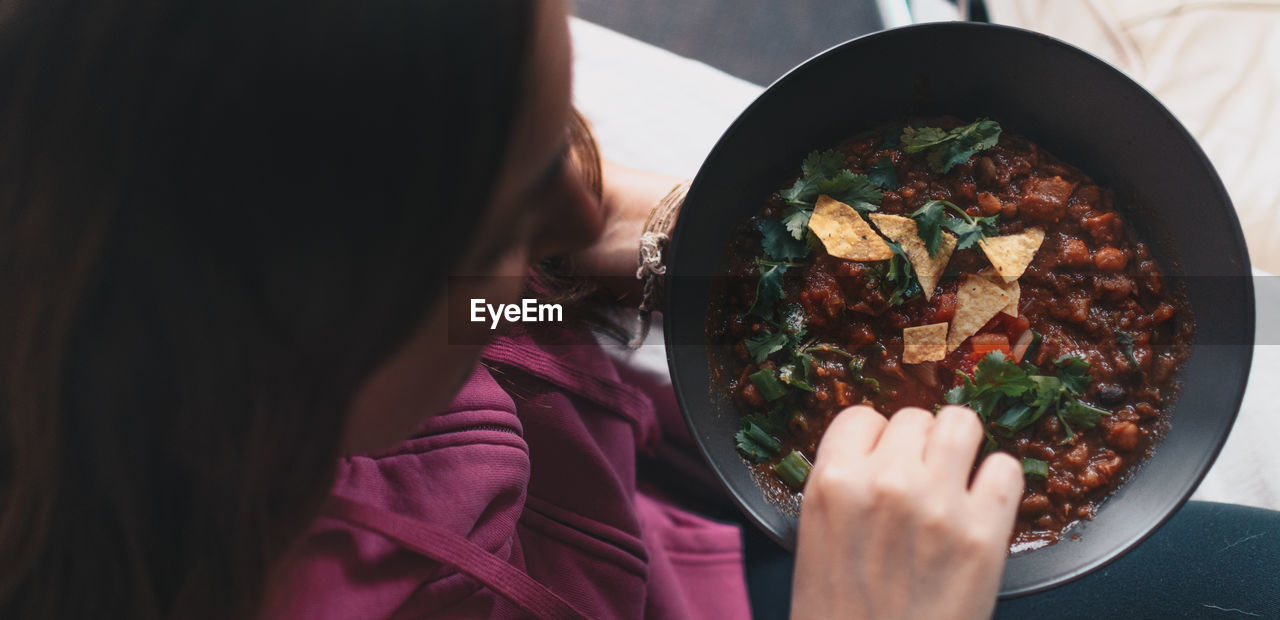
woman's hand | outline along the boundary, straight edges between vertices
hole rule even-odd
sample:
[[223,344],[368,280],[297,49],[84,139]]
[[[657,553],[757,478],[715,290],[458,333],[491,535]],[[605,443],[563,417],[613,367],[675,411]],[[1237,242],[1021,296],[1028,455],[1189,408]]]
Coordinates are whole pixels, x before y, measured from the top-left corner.
[[792,618],[987,618],[992,614],[1023,485],[1021,466],[1010,455],[998,452],[987,457],[970,483],[970,473],[983,433],[978,417],[968,408],[948,406],[935,415],[918,408],[903,408],[889,420],[869,407],[861,406],[845,410],[832,421],[819,447],[814,468],[806,484],[799,526]]
[[570,257],[573,274],[595,279],[605,288],[631,304],[639,304],[641,284],[636,277],[639,249],[639,241],[649,214],[681,179],[627,168],[607,161],[602,162],[603,195],[601,204],[605,225],[602,235],[592,246]]

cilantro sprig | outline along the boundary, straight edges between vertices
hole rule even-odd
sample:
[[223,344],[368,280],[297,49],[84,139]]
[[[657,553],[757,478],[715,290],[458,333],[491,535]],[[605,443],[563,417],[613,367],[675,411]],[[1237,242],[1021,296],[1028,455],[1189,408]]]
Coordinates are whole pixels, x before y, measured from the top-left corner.
[[764,328],[756,335],[744,341],[748,353],[758,365],[775,353],[784,350],[795,352],[802,347],[802,341],[807,331],[807,319],[801,306],[793,304],[786,308],[779,322],[767,321],[769,327]]
[[794,304],[787,306],[780,321],[776,322],[766,319],[766,325],[755,335],[743,341],[748,354],[761,369],[751,375],[751,379],[768,401],[773,401],[789,393],[788,388],[809,392],[813,392],[813,370],[818,362],[816,355],[825,354],[841,357],[848,361],[851,376],[856,380],[862,380],[861,373],[865,360],[834,344],[819,342],[815,339],[805,340],[807,319],[801,306]]
[[791,335],[784,331],[774,332],[765,330],[755,336],[746,339],[744,343],[750,356],[757,364],[761,363],[771,355],[787,347],[791,340]]
[[790,229],[790,225],[782,220],[765,218],[757,221],[757,229],[762,235],[762,248],[767,258],[774,261],[787,261],[806,258],[811,250],[803,234],[798,237],[794,236]]
[[812,151],[801,164],[802,173],[792,186],[779,192],[779,196],[789,207],[782,217],[782,222],[795,240],[800,241],[805,239],[808,221],[818,196],[826,194],[864,214],[877,210],[883,198],[883,191],[865,174],[855,173],[848,169],[844,155],[834,150]]
[[882,199],[882,191],[864,174],[856,174],[848,169],[844,155],[833,149],[824,151],[812,151],[801,164],[802,174],[791,187],[780,192],[780,197],[791,206],[811,209],[819,195],[826,194],[861,211],[875,211]]
[[923,293],[920,285],[908,256],[900,245],[892,241],[886,240],[886,244],[893,250],[893,255],[883,268],[880,290],[882,295],[890,306],[898,306]]
[[1002,352],[994,351],[980,360],[973,378],[957,370],[962,383],[945,394],[946,402],[969,406],[986,422],[996,428],[1011,434],[1030,426],[1047,414],[1057,416],[1067,436],[1062,443],[1070,443],[1076,436],[1073,425],[1078,428],[1091,428],[1111,412],[1091,406],[1080,399],[1090,383],[1087,362],[1076,356],[1063,356],[1053,362],[1053,374],[1037,374],[1037,368],[1029,363],[1021,365],[1005,358]]
[[[976,245],[979,240],[998,234],[998,216],[973,217],[955,204],[945,200],[931,200],[909,215],[917,223],[917,234],[924,243],[930,256],[934,258],[941,243],[944,228],[954,233],[957,237],[957,249],[968,249]],[[958,214],[959,218],[947,216],[947,208]]]
[[803,161],[801,165],[802,174],[790,188],[781,191],[779,195],[784,201],[793,206],[804,207],[811,207],[820,193],[818,188],[819,184],[834,176],[846,167],[845,157],[838,152],[833,150],[811,152]]
[[807,258],[811,248],[803,236],[798,239],[793,237],[784,223],[775,219],[762,219],[757,222],[757,229],[761,234],[762,248],[765,256],[756,259],[760,274],[756,289],[756,296],[748,313],[768,319],[773,316],[776,306],[783,296],[783,281],[788,268],[803,264],[795,261]]
[[948,218],[943,225],[957,235],[957,249],[968,249],[976,245],[978,241],[984,238],[998,235],[997,215],[982,217],[976,217],[970,216],[962,210],[959,211],[963,219]]
[[901,144],[905,153],[912,154],[926,152],[927,161],[931,169],[939,173],[946,173],[959,164],[969,160],[976,153],[990,148],[997,143],[1002,129],[999,124],[988,119],[979,119],[973,123],[947,131],[934,127],[904,127],[901,137]]
[[783,287],[784,277],[788,269],[800,264],[786,261],[769,260],[757,257],[756,261],[760,274],[757,282],[755,299],[748,313],[756,315],[767,319],[774,314],[777,304],[783,297]]
[[870,182],[886,190],[897,190],[900,186],[896,170],[888,155],[881,157],[867,172],[867,177]]
[[792,206],[783,215],[780,221],[789,235],[796,241],[808,238],[806,236],[809,220],[812,213],[812,209],[805,209]]
[[866,174],[856,174],[845,168],[832,177],[818,184],[818,195],[825,194],[839,201],[849,205],[861,213],[876,212],[883,197],[883,192],[869,178]]

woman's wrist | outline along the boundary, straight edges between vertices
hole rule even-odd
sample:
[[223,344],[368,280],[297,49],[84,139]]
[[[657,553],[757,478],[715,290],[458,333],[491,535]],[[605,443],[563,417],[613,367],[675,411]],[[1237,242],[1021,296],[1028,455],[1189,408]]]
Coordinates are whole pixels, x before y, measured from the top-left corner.
[[638,264],[636,276],[641,282],[643,292],[639,307],[642,314],[647,314],[661,306],[663,291],[662,278],[667,270],[666,259],[675,222],[689,187],[689,181],[680,181],[653,207],[647,219],[639,241]]
[[637,332],[631,342],[632,346],[639,346],[649,334],[650,315],[662,305],[663,283],[667,270],[667,252],[671,245],[671,232],[675,229],[676,219],[684,202],[685,195],[689,190],[689,182],[680,180],[655,206],[645,221],[644,231],[640,234],[638,264],[635,277],[640,281],[641,291]]
[[[602,210],[605,223],[601,237],[589,248],[570,257],[572,274],[580,277],[591,278],[602,288],[613,294],[620,303],[636,306],[640,303],[641,283],[636,277],[641,236],[645,233],[658,206],[681,179],[632,169],[605,161],[602,166],[603,174]],[[666,223],[668,235],[675,216],[673,211]]]

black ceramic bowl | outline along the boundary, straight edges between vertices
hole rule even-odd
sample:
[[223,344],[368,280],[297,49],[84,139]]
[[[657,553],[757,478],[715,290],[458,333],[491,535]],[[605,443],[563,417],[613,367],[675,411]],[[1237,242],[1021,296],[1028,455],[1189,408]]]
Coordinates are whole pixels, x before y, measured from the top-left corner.
[[735,229],[794,174],[807,152],[828,147],[874,125],[911,116],[949,114],[965,119],[987,116],[999,121],[1007,130],[1025,136],[1116,192],[1118,209],[1153,248],[1167,276],[1181,277],[1197,327],[1190,358],[1181,371],[1182,391],[1172,410],[1168,434],[1145,463],[1101,506],[1093,520],[1081,523],[1060,543],[1009,557],[1000,594],[1007,597],[1048,589],[1099,568],[1142,541],[1170,517],[1192,493],[1222,447],[1239,408],[1251,362],[1254,327],[1254,295],[1246,249],[1239,223],[1220,179],[1193,138],[1153,96],[1111,66],[1056,39],[1017,29],[972,23],[942,23],[884,31],[847,42],[809,60],[774,83],[732,124],[709,155],[692,185],[674,233],[666,285],[665,324],[669,364],[679,402],[702,453],[745,513],[779,543],[793,549],[797,521],[767,501],[733,446],[740,416],[710,375],[709,356],[722,355],[708,346],[705,330],[711,285]]

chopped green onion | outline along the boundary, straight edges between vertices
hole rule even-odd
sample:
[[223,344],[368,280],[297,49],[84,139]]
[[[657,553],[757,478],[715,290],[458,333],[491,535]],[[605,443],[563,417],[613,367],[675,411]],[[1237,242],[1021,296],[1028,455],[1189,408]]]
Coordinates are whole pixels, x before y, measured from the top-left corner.
[[1021,463],[1024,475],[1032,477],[1037,477],[1042,479],[1047,478],[1048,472],[1048,463],[1043,460],[1028,458],[1022,458]]
[[[814,391],[813,387],[803,378],[802,371],[797,369],[795,365],[789,364],[779,368],[779,377],[782,382],[788,385],[810,392]],[[801,360],[800,364],[804,364],[805,360]]]
[[809,431],[809,424],[807,418],[804,413],[800,411],[796,411],[792,415],[788,422],[788,429],[794,434],[801,435]]
[[786,389],[779,381],[773,370],[766,368],[749,375],[749,380],[754,384],[756,388],[767,401],[777,400],[786,394]]
[[866,362],[866,357],[859,355],[855,355],[850,358],[848,365],[851,372],[855,375],[860,374],[864,369]]
[[837,346],[823,343],[809,345],[803,349],[807,352],[824,352],[836,354],[852,360],[855,356],[847,351]]
[[766,462],[780,451],[781,446],[780,442],[753,422],[747,422],[744,427],[735,436],[738,450],[747,458],[756,463],[762,463]]
[[772,467],[781,480],[794,490],[801,490],[813,466],[802,453],[797,450],[793,450]]

